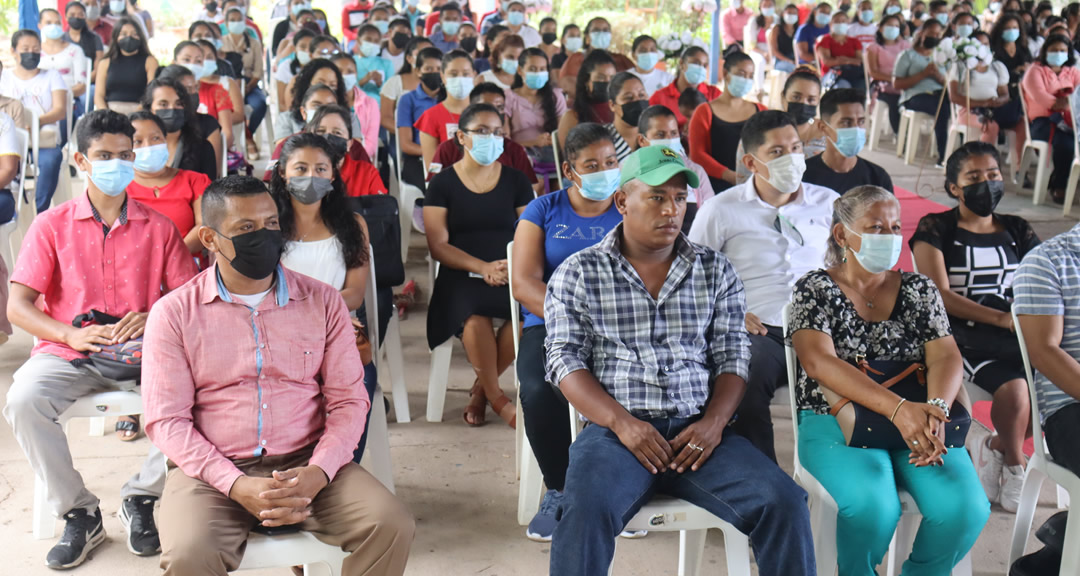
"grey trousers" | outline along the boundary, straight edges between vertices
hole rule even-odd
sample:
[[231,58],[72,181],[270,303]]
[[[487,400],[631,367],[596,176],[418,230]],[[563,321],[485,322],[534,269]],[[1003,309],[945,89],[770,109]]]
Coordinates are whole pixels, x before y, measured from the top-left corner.
[[[13,383],[8,393],[3,415],[14,431],[14,435],[29,461],[37,477],[45,482],[51,511],[58,517],[75,508],[83,508],[91,512],[99,506],[99,499],[87,489],[80,473],[75,469],[65,433],[58,421],[59,416],[78,399],[89,394],[118,389],[118,382],[102,377],[93,367],[76,368],[67,361],[52,354],[39,354],[32,357],[15,372]],[[122,487],[122,499],[137,496],[160,497],[164,486],[165,474],[165,459],[160,451],[152,445],[140,471]]]

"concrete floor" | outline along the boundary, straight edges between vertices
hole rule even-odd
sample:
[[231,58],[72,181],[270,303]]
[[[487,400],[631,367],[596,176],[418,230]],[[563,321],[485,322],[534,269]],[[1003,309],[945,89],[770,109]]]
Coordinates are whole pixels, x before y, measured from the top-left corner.
[[[473,377],[459,343],[455,347],[443,423],[428,423],[424,418],[430,355],[426,349],[424,309],[422,305],[410,310],[402,325],[402,342],[413,423],[398,425],[391,416],[390,435],[397,493],[417,517],[417,532],[407,573],[411,575],[471,574],[488,576],[547,575],[549,545],[528,541],[516,520],[517,484],[514,463],[514,435],[489,410],[487,427],[469,429],[460,418]],[[131,444],[118,442],[111,433],[102,438],[88,436],[87,421],[73,421],[69,433],[74,460],[90,489],[100,497],[109,539],[76,574],[118,576],[156,574],[157,558],[136,558],[126,550],[117,513],[120,486],[139,466],[149,444],[144,437]],[[0,543],[0,575],[31,575],[52,573],[42,565],[53,540],[34,541],[31,534],[33,474],[7,425],[0,427]],[[641,540],[619,542],[615,563],[616,575],[676,574],[678,535],[654,533]],[[996,507],[972,553],[975,575],[1005,575],[1014,516]],[[1023,215],[1031,221],[1044,239],[1071,227],[1076,221],[1063,219],[1057,206],[1032,207],[1029,196],[1020,196],[1011,188],[998,211]],[[933,200],[952,206],[941,190],[943,173],[928,166],[917,188],[917,167],[904,166],[893,154],[868,153],[864,156],[887,167],[897,185],[929,194],[929,184],[934,186]],[[28,356],[32,338],[20,330],[0,350],[0,392],[7,392],[12,374]],[[780,466],[791,473],[792,450],[790,413],[786,407],[773,407]],[[424,237],[414,234],[407,275],[421,285],[427,284]],[[726,574],[721,533],[711,531],[706,552],[706,574]],[[1049,482],[1044,486],[1035,520],[1036,527],[1053,512],[1054,492]],[[513,390],[511,375],[503,376],[503,389]],[[264,574],[289,574],[285,569]]]

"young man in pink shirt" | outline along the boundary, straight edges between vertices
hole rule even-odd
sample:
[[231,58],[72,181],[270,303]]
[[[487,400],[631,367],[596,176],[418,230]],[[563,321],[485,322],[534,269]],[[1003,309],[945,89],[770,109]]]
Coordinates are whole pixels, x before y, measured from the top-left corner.
[[144,367],[144,398],[147,434],[176,467],[165,482],[160,512],[162,551],[161,565],[166,576],[225,575],[239,566],[249,532],[258,527],[292,527],[313,533],[317,539],[347,551],[342,575],[403,575],[415,527],[410,513],[382,484],[352,461],[371,406],[363,384],[363,368],[346,304],[335,288],[279,266],[284,243],[275,202],[261,181],[247,176],[231,176],[212,183],[202,197],[201,243],[213,254],[216,263],[154,307],[147,324]]
[[[87,357],[103,347],[141,337],[150,307],[166,293],[191,279],[197,270],[172,221],[126,196],[125,189],[134,177],[133,127],[126,117],[110,110],[97,110],[84,116],[78,125],[76,163],[88,175],[87,193],[37,216],[26,235],[13,275],[7,311],[10,321],[39,339],[28,361],[16,371],[3,412],[37,477],[45,481],[51,511],[67,520],[63,536],[47,556],[47,567],[62,570],[79,565],[105,538],[98,498],[87,489],[79,472],[74,467],[64,431],[56,419],[80,397],[117,388],[120,383],[103,377]],[[123,486],[120,519],[128,533],[127,548],[136,555],[154,555],[161,549],[152,511],[164,485],[165,465],[161,452],[152,446],[140,472]],[[73,328],[73,318],[94,310],[122,319],[117,323]]]
[[743,0],[732,0],[731,7],[721,13],[721,21],[722,37],[726,48],[736,43],[742,46],[743,41],[744,29],[747,24],[753,17],[753,12],[743,5]]

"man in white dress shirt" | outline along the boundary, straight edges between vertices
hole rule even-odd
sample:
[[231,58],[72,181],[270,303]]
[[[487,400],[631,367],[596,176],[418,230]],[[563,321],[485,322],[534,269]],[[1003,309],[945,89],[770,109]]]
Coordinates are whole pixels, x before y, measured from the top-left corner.
[[737,160],[753,173],[752,178],[702,204],[689,233],[690,240],[721,252],[731,261],[745,288],[747,306],[746,327],[750,335],[752,356],[746,393],[739,407],[735,430],[776,461],[769,404],[776,390],[787,384],[781,316],[795,284],[804,274],[822,267],[832,221],[833,202],[840,196],[831,189],[801,182],[806,163],[801,141],[791,117],[784,112],[771,110],[757,113],[746,122],[741,136],[745,154]]

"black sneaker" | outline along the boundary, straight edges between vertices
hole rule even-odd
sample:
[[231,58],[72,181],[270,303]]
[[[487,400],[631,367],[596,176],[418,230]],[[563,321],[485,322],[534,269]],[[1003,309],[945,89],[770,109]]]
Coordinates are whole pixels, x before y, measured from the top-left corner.
[[105,536],[100,509],[96,509],[93,515],[89,514],[85,509],[79,508],[70,511],[63,516],[66,522],[64,531],[59,542],[49,551],[46,561],[46,566],[53,569],[68,569],[82,564],[88,556],[89,552],[105,541]]
[[122,504],[119,514],[119,518],[127,534],[126,543],[130,552],[138,556],[148,556],[160,553],[160,541],[153,514],[155,504],[158,498],[149,496],[138,496],[125,499]]

